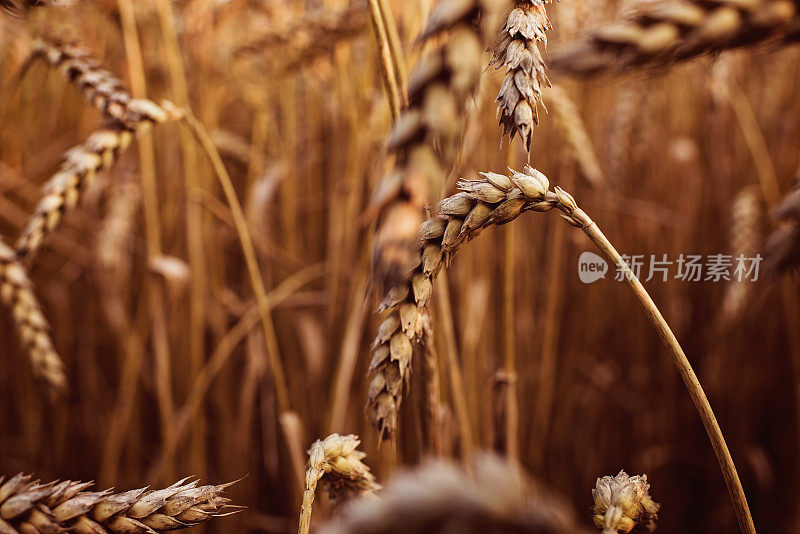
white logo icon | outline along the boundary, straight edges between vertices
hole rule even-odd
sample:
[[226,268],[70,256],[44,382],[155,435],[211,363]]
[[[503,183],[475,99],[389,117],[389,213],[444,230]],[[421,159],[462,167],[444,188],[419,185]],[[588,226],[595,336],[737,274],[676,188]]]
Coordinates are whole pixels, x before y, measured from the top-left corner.
[[604,277],[608,271],[608,265],[604,259],[596,254],[587,251],[580,254],[578,265],[578,274],[580,279],[583,283],[590,284]]

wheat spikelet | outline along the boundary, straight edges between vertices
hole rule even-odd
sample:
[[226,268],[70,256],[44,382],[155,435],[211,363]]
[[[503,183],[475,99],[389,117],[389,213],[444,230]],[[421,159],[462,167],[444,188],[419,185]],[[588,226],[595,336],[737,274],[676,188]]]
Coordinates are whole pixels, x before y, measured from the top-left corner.
[[336,504],[348,498],[359,495],[370,495],[377,491],[380,487],[370,469],[363,461],[367,454],[357,450],[360,441],[357,435],[341,435],[334,433],[324,439],[315,441],[308,451],[309,457],[299,524],[299,534],[305,534],[309,531],[312,506],[317,485],[321,481],[327,486],[330,499]]
[[539,123],[538,107],[542,102],[542,89],[551,85],[545,70],[545,64],[537,43],[547,44],[546,31],[553,29],[544,5],[551,0],[516,0],[514,8],[510,12],[503,28],[489,50],[492,55],[489,65],[498,68],[505,67],[506,73],[496,100],[498,104],[498,113],[504,136],[508,134],[511,141],[517,133],[530,153],[533,128]]
[[73,481],[54,482],[43,484],[27,475],[19,474],[6,480],[0,477],[0,532],[7,534],[52,534],[72,532],[83,534],[113,533],[118,534],[150,534],[180,529],[196,525],[211,518],[235,513],[239,508],[228,504],[231,500],[221,495],[230,484],[199,486],[197,481],[181,480],[165,489],[149,491],[145,488],[119,493],[111,491],[87,491],[92,484]]
[[344,510],[343,514],[321,529],[322,534],[380,534],[493,533],[505,532],[547,534],[585,532],[576,523],[571,512],[561,500],[527,480],[520,468],[492,454],[484,453],[475,456],[471,476],[462,466],[446,461],[429,461],[416,469],[399,475],[390,482],[377,498],[356,500]]
[[[429,185],[440,182],[445,172],[437,148],[447,151],[459,134],[461,111],[466,100],[474,89],[482,68],[481,56],[488,33],[477,24],[483,19],[491,19],[498,10],[499,0],[442,0],[434,7],[419,37],[419,41],[425,41],[445,31],[450,31],[449,38],[421,59],[409,78],[408,87],[408,106],[394,125],[389,140],[389,150],[397,154],[396,168],[383,179],[374,197],[372,206],[377,215],[377,226],[373,248],[373,274],[375,285],[381,294],[407,278],[415,263],[414,251],[418,228],[422,221],[423,208],[427,204]],[[372,368],[377,375],[370,392],[368,410],[372,423],[385,440],[391,435],[396,425],[397,411],[402,400],[402,390],[409,377],[412,350],[408,334],[384,341],[392,346],[392,357],[375,362]],[[409,334],[415,325],[406,324],[403,330]]]
[[790,0],[756,0],[745,2],[734,0],[718,0],[711,2],[696,0],[677,1],[667,0],[643,4],[630,16],[610,25],[596,29],[587,37],[565,47],[551,56],[549,60],[551,70],[580,75],[591,75],[630,67],[663,66],[673,62],[685,60],[707,53],[784,38],[797,34],[796,4]]
[[21,257],[31,255],[39,249],[48,235],[59,225],[65,213],[75,207],[80,199],[82,193],[99,171],[109,168],[115,161],[121,151],[127,148],[132,138],[132,132],[119,125],[104,128],[94,133],[81,144],[67,152],[65,159],[57,173],[53,175],[43,188],[43,195],[23,231],[16,244],[17,254]]
[[367,409],[369,417],[384,439],[390,436],[396,424],[397,411],[409,374],[412,350],[411,340],[417,336],[418,319],[431,294],[434,280],[441,268],[457,251],[463,243],[479,234],[486,226],[510,222],[526,210],[545,211],[557,208],[565,212],[565,218],[578,227],[586,223],[572,216],[577,207],[569,195],[557,187],[554,192],[548,191],[549,183],[544,175],[527,165],[523,172],[512,172],[511,177],[493,173],[483,173],[484,180],[459,182],[460,193],[443,200],[437,205],[436,215],[421,225],[417,233],[418,243],[415,266],[406,281],[389,289],[379,309],[389,311],[379,328],[372,346],[372,358],[369,369],[374,375],[369,388]]
[[55,349],[49,335],[49,327],[33,291],[33,287],[26,270],[19,262],[14,251],[0,240],[0,300],[11,312],[19,338],[29,355],[35,375],[43,381],[54,395],[63,391],[67,384],[62,361]]
[[619,532],[629,532],[637,525],[643,525],[650,531],[654,530],[660,505],[652,500],[649,494],[650,486],[645,475],[629,476],[624,470],[614,477],[606,476],[597,479],[595,488],[591,491],[594,500],[593,513],[593,522],[599,528],[603,529],[603,534],[615,534]]
[[785,272],[795,270],[800,264],[800,172],[792,188],[774,210],[774,216],[779,220],[779,225],[768,238],[765,247],[765,269],[769,275],[776,276]]
[[37,39],[34,44],[32,58],[43,58],[50,67],[61,72],[65,78],[75,84],[87,102],[111,120],[124,126],[130,130],[135,130],[144,122],[164,122],[170,118],[170,114],[151,101],[144,99],[134,99],[125,88],[123,82],[102,66],[89,50],[73,43]]
[[[754,257],[761,239],[759,228],[759,222],[761,214],[758,190],[754,185],[742,190],[735,198],[732,209],[731,224],[731,250],[734,259],[741,255],[745,257]],[[739,316],[746,305],[752,285],[749,281],[732,279],[726,288],[723,300],[723,315],[726,320],[732,320]]]
[[60,223],[66,211],[73,209],[77,204],[84,189],[94,178],[97,172],[109,168],[129,145],[134,134],[141,134],[149,131],[153,124],[179,118],[180,112],[167,102],[162,107],[149,100],[131,98],[120,81],[98,64],[85,49],[72,45],[54,44],[44,41],[38,41],[34,54],[44,57],[51,66],[62,71],[67,78],[75,82],[86,100],[110,119],[110,124],[95,132],[81,144],[67,152],[59,170],[44,187],[43,195],[16,244],[17,253],[21,257],[30,255],[41,247],[45,239]]

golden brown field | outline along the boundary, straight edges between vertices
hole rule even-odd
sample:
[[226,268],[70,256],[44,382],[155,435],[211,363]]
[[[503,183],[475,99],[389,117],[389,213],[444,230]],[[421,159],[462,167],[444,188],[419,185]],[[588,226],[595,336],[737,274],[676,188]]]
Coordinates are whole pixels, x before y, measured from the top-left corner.
[[[698,532],[800,532],[800,293],[794,272],[800,258],[800,49],[799,0],[560,0],[148,0],[0,1],[0,478],[0,534],[44,532],[156,532],[189,526],[209,532],[296,532],[356,533],[425,532]],[[187,475],[211,485],[112,496],[91,491],[166,488]],[[757,279],[736,280],[738,256],[762,259]],[[699,255],[705,269],[695,281],[680,278],[684,258]],[[588,252],[609,270],[596,282],[579,270]],[[95,486],[33,484],[33,480],[95,480]],[[612,246],[642,272],[631,280]],[[707,266],[727,256],[727,280]],[[648,477],[597,480],[621,472]]]

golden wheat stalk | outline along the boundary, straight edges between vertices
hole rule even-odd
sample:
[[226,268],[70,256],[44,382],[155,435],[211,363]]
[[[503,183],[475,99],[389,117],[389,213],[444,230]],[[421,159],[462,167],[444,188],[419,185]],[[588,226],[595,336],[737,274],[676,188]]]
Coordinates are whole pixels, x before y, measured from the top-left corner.
[[504,66],[506,73],[496,100],[498,104],[498,113],[504,136],[508,134],[511,141],[517,133],[528,151],[530,152],[533,128],[539,123],[538,107],[542,102],[543,88],[551,86],[545,70],[546,66],[538,46],[539,42],[547,46],[546,31],[553,29],[544,6],[551,0],[516,0],[514,8],[510,12],[503,28],[489,50],[492,55],[489,65],[498,69]]
[[94,484],[71,481],[41,483],[28,475],[19,474],[6,480],[0,477],[0,532],[7,534],[54,534],[72,532],[82,534],[112,533],[117,534],[141,534],[171,531],[193,526],[212,518],[236,513],[240,508],[229,504],[230,499],[222,496],[226,488],[233,484],[199,486],[197,481],[180,480],[167,488],[158,490],[139,489],[118,493],[111,491],[86,491]]
[[732,48],[762,43],[798,34],[797,4],[790,0],[755,0],[748,2],[733,0],[718,0],[711,2],[696,0],[668,1],[642,3],[635,12],[613,24],[595,29],[586,37],[564,47],[548,58],[551,70],[578,75],[592,75],[634,67],[651,66],[663,66],[705,54]]
[[[439,149],[448,152],[461,132],[460,116],[464,103],[474,89],[482,69],[481,56],[489,34],[477,24],[481,19],[492,18],[498,10],[499,0],[442,0],[433,9],[418,39],[421,43],[446,31],[450,32],[449,38],[422,57],[408,80],[408,105],[394,125],[387,148],[396,154],[396,167],[382,180],[373,200],[372,209],[378,215],[373,250],[373,274],[375,285],[381,294],[405,279],[414,267],[414,251],[418,228],[423,219],[423,210],[428,201],[430,184],[440,183],[445,172]],[[373,426],[380,431],[382,439],[388,439],[396,428],[397,411],[402,400],[402,385],[408,381],[412,351],[408,336],[396,336],[392,342],[393,358],[376,362],[373,370],[383,378],[383,384],[373,382],[368,409]],[[403,331],[410,332],[414,325],[406,324]],[[416,321],[416,315],[406,319]]]
[[305,534],[309,532],[312,509],[316,488],[320,480],[327,487],[330,499],[336,504],[354,496],[363,495],[370,495],[381,488],[370,469],[363,461],[367,454],[357,450],[360,441],[357,435],[341,435],[334,433],[324,439],[314,442],[308,452],[309,457],[298,530],[298,534]]
[[565,502],[547,490],[530,482],[519,466],[490,453],[482,453],[475,456],[469,470],[451,461],[429,461],[414,470],[397,475],[376,498],[355,500],[343,513],[321,529],[321,534],[413,534],[506,532],[540,534],[573,534],[586,532],[578,524]]
[[647,481],[647,475],[630,476],[623,470],[615,476],[605,476],[597,479],[595,487],[592,492],[594,502],[593,509],[593,522],[599,528],[603,529],[603,534],[615,534],[619,532],[630,532],[639,524],[651,532],[655,530],[655,523],[658,518],[657,514],[661,506],[653,500],[649,493],[650,485]]
[[408,282],[390,289],[381,306],[391,311],[381,325],[373,347],[372,370],[385,369],[383,373],[376,373],[370,386],[368,405],[372,419],[395,415],[397,409],[390,404],[395,391],[401,391],[407,375],[398,372],[402,365],[408,365],[404,358],[410,338],[414,337],[413,325],[430,297],[434,279],[443,265],[468,240],[476,236],[488,226],[510,223],[526,210],[544,212],[557,209],[568,223],[582,230],[623,275],[671,356],[704,425],[722,471],[742,532],[755,533],[750,512],[738,474],[711,406],[693,369],[677,339],[645,288],[594,222],[577,204],[572,196],[559,187],[549,190],[549,181],[542,173],[527,165],[522,172],[511,171],[508,176],[490,172],[482,173],[483,179],[471,181],[461,180],[458,184],[460,192],[439,202],[436,214],[420,227],[418,261]]
[[67,383],[62,362],[53,345],[49,332],[49,326],[33,291],[33,286],[24,267],[18,260],[14,251],[0,240],[0,301],[10,310],[20,342],[27,350],[35,375],[44,382],[52,394],[60,394],[66,387]]

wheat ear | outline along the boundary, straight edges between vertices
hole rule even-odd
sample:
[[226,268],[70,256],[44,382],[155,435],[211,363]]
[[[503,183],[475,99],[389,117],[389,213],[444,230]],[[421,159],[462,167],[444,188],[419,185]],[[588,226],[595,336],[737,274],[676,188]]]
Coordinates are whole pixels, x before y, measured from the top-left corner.
[[[388,149],[396,154],[397,162],[394,170],[382,180],[373,200],[373,210],[378,214],[373,251],[373,273],[375,285],[381,294],[407,278],[415,263],[414,252],[418,229],[423,220],[423,210],[428,201],[429,185],[440,183],[445,173],[437,148],[447,152],[461,131],[459,120],[464,103],[474,89],[482,68],[481,56],[488,33],[480,29],[479,20],[492,18],[497,11],[497,0],[441,0],[433,9],[418,39],[423,42],[446,31],[451,32],[447,40],[420,59],[408,82],[408,105],[394,125],[388,144]],[[388,439],[396,428],[397,413],[402,400],[404,384],[408,383],[412,353],[409,337],[394,336],[392,357],[375,363],[373,369],[377,375],[372,384],[367,410],[370,420],[383,439]],[[414,324],[406,324],[403,329],[410,334]],[[406,318],[416,322],[416,315]]]
[[63,392],[67,384],[62,361],[54,347],[49,334],[49,327],[33,290],[33,286],[24,267],[18,260],[14,251],[0,240],[0,299],[9,309],[14,321],[16,331],[20,341],[27,351],[33,367],[34,374],[43,381],[54,395]]
[[34,55],[44,57],[51,66],[62,71],[67,78],[76,84],[86,101],[102,112],[110,121],[110,125],[102,128],[94,133],[81,144],[68,151],[59,170],[45,185],[43,195],[16,244],[17,254],[21,257],[30,255],[39,249],[48,235],[59,225],[65,213],[76,206],[84,189],[101,170],[109,168],[129,145],[134,134],[143,134],[155,124],[178,118],[179,114],[163,108],[149,100],[132,98],[123,87],[121,82],[100,66],[85,49],[69,44],[55,44],[41,40],[36,43]]
[[7,534],[54,534],[72,532],[80,534],[112,533],[117,534],[152,534],[194,526],[211,518],[236,513],[240,508],[229,504],[230,499],[222,496],[229,484],[199,486],[197,481],[181,480],[163,490],[138,489],[116,494],[113,490],[87,491],[92,484],[73,481],[42,483],[28,475],[19,474],[6,480],[0,477],[0,532]]
[[514,8],[510,12],[503,28],[489,50],[492,55],[489,65],[498,68],[504,67],[506,73],[496,100],[498,104],[498,113],[503,131],[512,141],[515,134],[519,135],[527,151],[530,152],[533,129],[539,122],[538,108],[542,101],[543,88],[551,86],[545,70],[545,64],[538,46],[539,42],[547,47],[546,31],[553,29],[544,6],[551,0],[516,0]]
[[29,8],[40,6],[53,6],[66,7],[78,0],[0,0],[0,10],[7,12],[13,15],[20,15]]
[[784,197],[772,212],[780,225],[771,233],[765,245],[765,268],[768,274],[774,276],[797,269],[800,264],[800,171],[793,187]]
[[308,451],[309,459],[301,508],[298,533],[305,534],[309,532],[313,501],[317,485],[321,481],[327,486],[331,501],[338,502],[350,496],[372,494],[380,488],[370,469],[363,461],[367,454],[357,450],[360,441],[357,435],[341,435],[334,433],[324,439],[315,441]]
[[493,454],[476,454],[468,469],[451,461],[429,461],[416,469],[396,476],[376,498],[355,500],[343,513],[321,529],[322,534],[425,534],[506,532],[538,534],[574,534],[587,532],[576,523],[574,516],[563,501],[546,490],[531,483],[516,463],[511,463]]
[[755,0],[747,3],[734,0],[717,0],[713,2],[698,0],[675,1],[669,0],[665,2],[643,3],[633,14],[610,25],[595,29],[587,37],[566,46],[549,57],[551,70],[580,75],[592,75],[631,67],[652,66],[664,66],[673,62],[687,60],[702,54],[784,38],[789,34],[798,34],[797,4],[790,0]]
[[[710,404],[680,344],[644,287],[598,227],[577,204],[571,195],[557,186],[550,192],[548,179],[540,172],[526,165],[523,172],[512,171],[509,176],[490,172],[482,173],[483,180],[459,181],[460,192],[439,202],[436,215],[420,227],[418,263],[409,282],[396,286],[389,291],[381,306],[391,311],[381,325],[374,345],[371,369],[377,369],[389,362],[399,365],[404,348],[414,334],[412,325],[429,299],[434,279],[445,261],[451,257],[463,243],[476,236],[486,227],[509,223],[526,211],[544,211],[559,210],[566,221],[584,232],[616,268],[620,270],[671,356],[704,425],[721,468],[742,532],[755,533],[746,498],[734,464]],[[403,383],[389,382],[387,376],[394,379],[396,375],[377,373],[370,387],[370,406],[381,410],[381,394],[391,386],[401,387]]]
[[[732,208],[730,231],[731,252],[734,258],[741,256],[752,257],[756,254],[761,241],[760,222],[762,214],[758,190],[756,186],[748,186],[738,193],[734,200]],[[741,316],[750,297],[752,284],[748,281],[732,280],[726,286],[722,305],[723,321],[729,322]]]
[[603,534],[616,534],[620,532],[629,532],[638,525],[642,525],[650,532],[654,531],[660,505],[653,500],[649,493],[650,485],[647,481],[647,475],[630,476],[623,470],[615,476],[605,476],[597,479],[595,487],[592,492],[594,502],[593,509],[593,523],[599,528],[603,529]]

